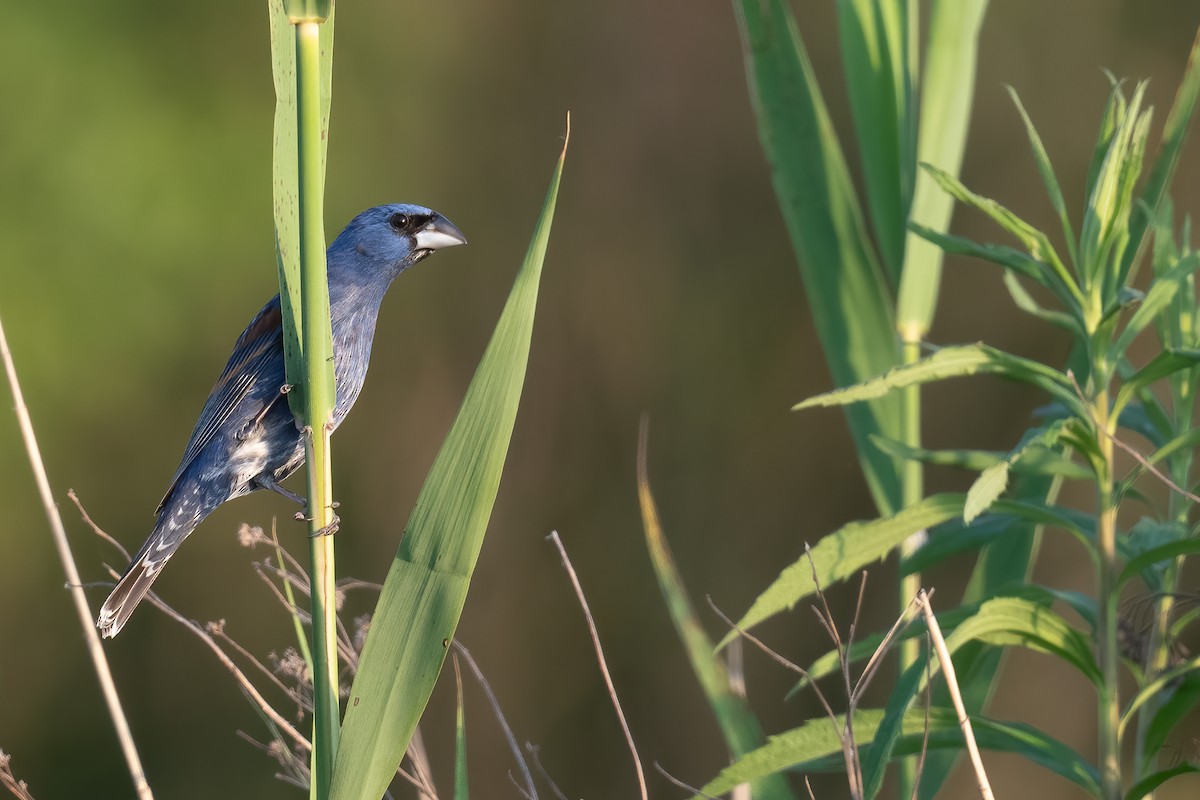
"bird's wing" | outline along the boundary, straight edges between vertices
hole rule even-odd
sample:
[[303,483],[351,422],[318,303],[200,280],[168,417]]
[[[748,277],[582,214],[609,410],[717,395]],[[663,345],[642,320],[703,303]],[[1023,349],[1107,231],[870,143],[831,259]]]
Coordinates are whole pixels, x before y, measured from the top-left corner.
[[257,407],[241,409],[239,416],[248,420],[258,419],[283,396],[279,391],[284,380],[283,363],[282,320],[279,297],[275,296],[259,313],[240,336],[228,363],[211,391],[187,445],[184,455],[167,491],[154,513],[161,512],[182,474],[212,440],[219,429],[247,399],[256,385],[265,379],[280,383],[269,392],[256,392],[252,401]]

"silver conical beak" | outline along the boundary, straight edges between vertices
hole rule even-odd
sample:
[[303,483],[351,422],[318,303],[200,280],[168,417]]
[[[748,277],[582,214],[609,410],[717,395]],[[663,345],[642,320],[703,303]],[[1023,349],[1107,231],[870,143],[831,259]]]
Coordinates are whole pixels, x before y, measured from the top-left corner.
[[464,244],[468,241],[463,234],[452,222],[440,215],[435,215],[414,237],[417,249],[424,250],[435,250]]

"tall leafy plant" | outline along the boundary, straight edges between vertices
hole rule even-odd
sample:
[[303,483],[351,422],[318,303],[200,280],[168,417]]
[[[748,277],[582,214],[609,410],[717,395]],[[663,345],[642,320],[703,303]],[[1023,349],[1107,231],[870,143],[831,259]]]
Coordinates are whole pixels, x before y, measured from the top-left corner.
[[[734,0],[751,98],[772,179],[805,285],[809,308],[835,385],[847,386],[920,357],[920,342],[931,324],[940,282],[942,251],[909,232],[910,220],[939,231],[948,226],[952,205],[916,165],[921,160],[956,175],[962,160],[973,91],[978,36],[987,0],[935,0],[929,4],[928,40],[919,43],[919,3],[914,0],[838,0],[837,7],[841,52],[865,188],[865,213],[796,22],[786,0]],[[889,515],[922,499],[923,475],[920,462],[900,460],[874,443],[879,438],[915,446],[920,444],[920,395],[916,386],[845,409],[862,471],[880,514]],[[899,609],[915,595],[920,580],[915,574],[901,583]],[[1009,562],[1007,574],[1024,572],[1030,555],[1027,548]],[[901,549],[906,555],[921,543],[924,529],[912,530]],[[902,662],[911,664],[917,653],[907,644],[902,647]],[[987,683],[992,675],[984,670],[978,678]]]
[[[1151,119],[1141,83],[1128,95],[1115,85],[1107,102],[1084,191],[1086,201],[1076,229],[1040,137],[1017,101],[1039,174],[1059,221],[1063,248],[1010,210],[974,192],[941,168],[925,164],[926,173],[948,196],[985,214],[1016,240],[1017,246],[975,242],[912,223],[913,233],[948,251],[998,264],[1015,305],[1038,322],[1064,328],[1075,340],[1075,355],[1068,367],[1039,363],[980,344],[946,347],[863,382],[807,400],[797,408],[861,404],[935,381],[986,373],[1037,387],[1049,401],[1030,430],[1005,454],[965,450],[932,452],[893,441],[880,443],[898,457],[980,470],[968,493],[934,495],[882,519],[849,525],[823,539],[806,558],[786,569],[740,621],[743,628],[793,606],[825,584],[844,579],[901,545],[913,531],[935,525],[927,542],[903,562],[910,573],[959,552],[985,547],[1033,524],[1073,535],[1093,557],[1098,587],[1094,597],[1016,580],[939,615],[951,652],[983,654],[1020,646],[1060,658],[1094,688],[1098,701],[1096,764],[1040,730],[972,715],[980,746],[1017,751],[1106,800],[1145,797],[1166,781],[1195,767],[1159,764],[1157,756],[1174,727],[1199,700],[1200,659],[1186,660],[1171,644],[1194,616],[1172,614],[1180,558],[1200,552],[1193,513],[1191,449],[1200,438],[1191,421],[1200,363],[1195,275],[1200,257],[1188,244],[1186,223],[1177,242],[1164,200],[1200,90],[1199,37],[1153,164],[1142,181]],[[876,796],[889,761],[920,748],[926,730],[931,751],[957,752],[962,742],[947,708],[931,708],[928,724],[912,705],[935,667],[916,662],[903,673],[885,709],[865,712],[853,727],[863,748],[864,796]],[[830,743],[812,735],[806,725],[749,754],[703,789],[710,794],[781,768],[818,769],[833,767]],[[1008,486],[1014,475],[1043,481],[1084,480],[1095,486],[1095,507],[1072,510]],[[1148,502],[1151,514],[1122,530],[1117,511],[1129,497]],[[1134,340],[1151,332],[1158,336],[1157,354],[1135,361],[1129,354]],[[1168,485],[1170,499],[1158,507],[1139,488],[1149,479]],[[1140,580],[1153,598],[1122,605],[1123,592]],[[1122,769],[1121,750],[1132,737],[1137,755],[1132,772]],[[1120,694],[1123,660],[1137,681],[1132,697]],[[1147,253],[1153,267],[1144,291],[1133,284]],[[880,639],[876,636],[854,647],[852,658],[867,658]],[[1116,451],[1132,452],[1138,465],[1123,475]],[[836,667],[830,655],[809,670],[814,679]],[[921,797],[933,796],[941,775],[922,785]],[[1083,622],[1073,623],[1055,609],[1065,605]],[[1128,440],[1150,442],[1150,452],[1140,454]],[[1029,285],[1055,302],[1049,308],[1038,301]]]

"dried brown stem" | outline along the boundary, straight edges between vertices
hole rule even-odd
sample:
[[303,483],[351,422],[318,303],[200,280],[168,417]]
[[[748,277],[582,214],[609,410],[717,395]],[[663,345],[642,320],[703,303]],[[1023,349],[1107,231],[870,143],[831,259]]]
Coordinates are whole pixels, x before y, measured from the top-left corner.
[[489,683],[475,660],[467,649],[461,642],[455,640],[451,643],[457,654],[461,655],[483,690],[495,716],[501,728],[509,747],[520,770],[525,783],[523,790],[530,800],[537,800],[537,792],[530,770],[522,754],[516,738]]
[[994,800],[994,796],[983,765],[979,751],[958,685],[952,660],[926,592],[922,589],[919,596],[923,608],[929,634],[932,639],[943,673],[963,734],[970,760],[974,769],[981,796],[986,800]]
[[34,800],[33,796],[29,791],[28,786],[24,781],[18,780],[12,772],[10,766],[11,756],[0,749],[0,784],[19,800]]
[[578,578],[559,536],[557,531],[552,531],[548,538],[557,549],[582,609],[604,681],[634,763],[641,800],[648,800],[648,793],[644,773],[639,755],[609,672],[595,623]]

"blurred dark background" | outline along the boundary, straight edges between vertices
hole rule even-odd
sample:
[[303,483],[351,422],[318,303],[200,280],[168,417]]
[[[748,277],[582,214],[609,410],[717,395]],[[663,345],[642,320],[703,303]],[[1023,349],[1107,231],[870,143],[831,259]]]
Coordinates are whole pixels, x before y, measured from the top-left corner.
[[[644,547],[633,482],[638,415],[651,414],[650,471],[666,530],[692,593],[737,615],[809,543],[848,520],[873,516],[841,417],[833,411],[789,412],[791,403],[830,387],[750,114],[733,12],[728,2],[461,3],[344,3],[339,6],[327,199],[329,237],[360,209],[385,201],[421,202],[447,214],[472,240],[402,277],[385,303],[369,381],[356,411],[335,438],[340,574],[382,580],[408,512],[489,336],[526,246],[570,109],[573,142],[549,252],[527,384],[501,492],[458,635],[488,674],[519,739],[541,744],[545,766],[571,797],[633,797],[632,770],[598,675],[580,612],[545,534],[559,529],[589,597],[643,758],[696,785],[712,777],[728,758],[669,622]],[[7,4],[0,97],[0,308],[84,579],[103,581],[102,563],[125,564],[80,523],[64,494],[74,487],[98,522],[132,549],[142,541],[195,418],[239,331],[275,288],[271,226],[270,155],[273,96],[264,5],[137,2]],[[986,19],[964,181],[1048,229],[1055,225],[1004,83],[1016,87],[1042,134],[1077,221],[1083,181],[1108,84],[1101,70],[1150,83],[1158,134],[1200,19],[1195,4],[1165,0],[994,1]],[[0,417],[0,587],[0,743],[39,798],[130,796],[128,779],[85,652],[12,417]],[[145,607],[108,650],[152,784],[161,798],[290,798],[302,795],[272,778],[273,764],[234,734],[264,735],[257,717],[207,650],[159,612]],[[290,644],[291,624],[255,576],[233,535],[242,520],[266,526],[278,514],[285,543],[301,554],[304,539],[281,498],[255,496],[214,513],[155,587],[189,618],[227,620],[227,632],[260,655]],[[1014,311],[993,268],[951,261],[932,341],[979,341],[1058,363],[1067,351],[1059,333]],[[929,446],[1011,447],[1041,399],[1025,389],[978,378],[928,391],[926,437]],[[1091,755],[1095,712],[1089,688],[1057,660],[1018,652],[996,700],[995,716],[1037,724]],[[467,682],[467,713],[475,796],[515,797],[505,745],[478,688]],[[840,133],[850,138],[830,0],[797,4],[801,27]],[[820,712],[811,696],[782,702],[792,678],[757,654],[746,654],[750,696],[769,731],[780,732]],[[998,796],[1073,797],[1071,785],[1017,758],[985,753]],[[1037,579],[1068,588],[1091,589],[1091,566],[1078,545],[1049,535]],[[424,723],[442,789],[452,776],[453,686],[445,674]],[[826,637],[806,612],[762,626],[763,636],[801,662],[828,649]],[[867,623],[883,628],[893,615],[894,569],[881,565],[872,572]],[[1193,145],[1175,182],[1178,208],[1196,209],[1199,160]],[[967,558],[926,577],[950,602],[971,568]],[[994,240],[1002,235],[977,215],[959,214],[956,231]],[[967,486],[968,475],[932,473],[930,490]],[[844,796],[840,778],[817,784],[820,797]],[[683,794],[652,773],[655,796]],[[1172,797],[1192,796],[1198,784],[1180,781]],[[972,791],[965,774],[944,796]],[[848,621],[845,592],[833,593]]]

